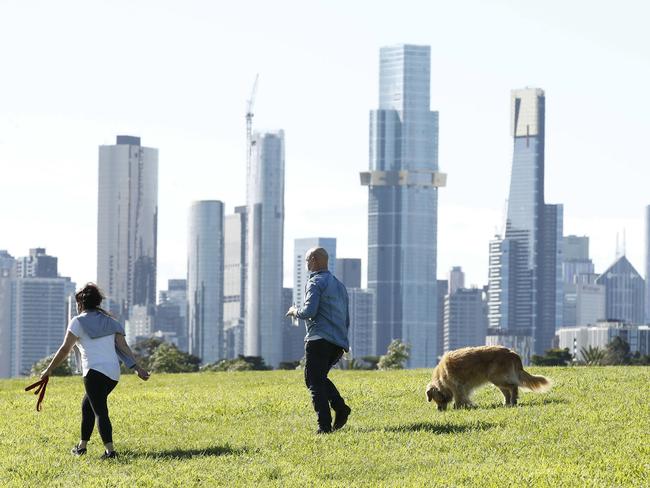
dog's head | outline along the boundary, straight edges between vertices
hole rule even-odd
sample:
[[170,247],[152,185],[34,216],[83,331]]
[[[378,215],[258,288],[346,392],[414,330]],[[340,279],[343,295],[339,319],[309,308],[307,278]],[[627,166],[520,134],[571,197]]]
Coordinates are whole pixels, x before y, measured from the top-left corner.
[[436,404],[439,411],[443,411],[446,410],[448,404],[452,399],[451,395],[447,392],[441,389],[435,384],[432,382],[427,385],[426,390],[426,397],[428,402],[435,401]]

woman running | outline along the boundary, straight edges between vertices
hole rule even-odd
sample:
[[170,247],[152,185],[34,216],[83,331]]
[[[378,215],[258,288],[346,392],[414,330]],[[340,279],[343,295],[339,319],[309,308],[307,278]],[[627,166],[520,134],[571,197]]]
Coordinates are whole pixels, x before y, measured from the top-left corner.
[[78,364],[80,359],[86,393],[82,402],[81,437],[79,443],[72,449],[71,453],[78,456],[86,454],[89,441],[96,421],[105,449],[101,459],[115,458],[117,454],[114,449],[112,435],[112,428],[108,413],[107,398],[119,381],[120,373],[120,359],[128,367],[134,369],[138,376],[145,381],[149,379],[149,373],[138,365],[126,341],[124,327],[99,306],[104,298],[96,284],[89,283],[75,295],[79,315],[70,320],[64,340],[48,367],[41,373],[41,379],[49,375],[66,358],[74,346]]

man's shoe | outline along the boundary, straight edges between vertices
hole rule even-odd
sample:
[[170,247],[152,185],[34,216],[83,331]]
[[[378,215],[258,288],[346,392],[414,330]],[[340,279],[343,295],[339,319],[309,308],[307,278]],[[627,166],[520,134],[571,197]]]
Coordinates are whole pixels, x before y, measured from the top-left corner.
[[335,412],[335,418],[333,426],[333,430],[338,430],[342,428],[347,422],[349,416],[351,412],[351,408],[345,404],[341,409]]
[[71,454],[78,456],[85,455],[87,451],[87,449],[85,448],[80,448],[77,444],[75,447],[71,449]]
[[319,428],[316,432],[317,435],[326,434],[328,434],[332,432],[332,430],[330,429],[325,429]]
[[112,459],[117,458],[117,454],[116,451],[112,451],[109,453],[105,451],[100,458],[102,460],[108,459]]

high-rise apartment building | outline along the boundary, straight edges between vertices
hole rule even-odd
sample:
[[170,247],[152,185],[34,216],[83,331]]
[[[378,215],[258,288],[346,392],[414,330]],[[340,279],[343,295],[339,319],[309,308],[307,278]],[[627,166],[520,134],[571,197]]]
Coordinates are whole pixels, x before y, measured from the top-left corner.
[[158,196],[158,149],[141,146],[140,138],[131,136],[117,136],[116,144],[99,146],[99,166],[97,266],[97,283],[107,297],[107,307],[122,321],[128,319],[132,306],[142,306],[154,311],[156,294]]
[[521,355],[542,354],[552,346],[555,331],[562,321],[562,281],[561,277],[563,221],[562,206],[545,204],[544,195],[545,96],[541,89],[527,88],[511,92],[511,125],[513,140],[513,159],[505,234],[490,243],[490,281],[489,290],[490,336],[486,342],[500,344],[517,349]]
[[606,319],[619,321],[633,325],[639,325],[644,323],[645,313],[645,282],[624,254],[619,258],[597,278],[596,285],[604,285],[606,297]]
[[355,258],[336,258],[336,277],[348,288],[361,288],[361,259]]
[[310,271],[305,260],[306,254],[309,249],[317,247],[321,247],[325,249],[328,254],[329,260],[328,267],[331,273],[338,277],[337,272],[336,245],[336,238],[314,237],[312,238],[300,238],[294,240],[294,252],[293,256],[294,270],[294,277],[293,300],[297,307],[301,307],[304,303],[304,297],[305,287],[309,278]]
[[392,339],[399,338],[412,346],[408,367],[434,366],[436,360],[438,327],[436,306],[437,212],[437,194],[439,186],[444,186],[445,176],[438,172],[438,113],[430,111],[430,46],[399,45],[380,49],[379,108],[370,112],[370,152],[369,171],[361,173],[361,184],[369,187],[368,220],[368,288],[375,292],[375,308],[376,354],[384,354]]
[[261,356],[267,364],[275,367],[281,362],[283,342],[282,330],[284,314],[282,307],[284,216],[284,131],[254,133],[251,142],[251,162],[247,178],[247,229],[245,342],[244,347],[245,354],[249,356]]
[[190,353],[200,358],[204,365],[224,358],[223,319],[224,276],[224,204],[220,201],[212,200],[194,201],[190,208],[189,217],[187,293],[188,303],[188,344]]

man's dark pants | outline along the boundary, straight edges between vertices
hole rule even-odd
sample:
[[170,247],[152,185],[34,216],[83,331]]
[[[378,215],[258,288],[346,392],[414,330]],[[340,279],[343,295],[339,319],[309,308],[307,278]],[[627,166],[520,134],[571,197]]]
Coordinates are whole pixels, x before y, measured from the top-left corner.
[[320,430],[331,431],[332,418],[330,411],[330,405],[335,411],[339,411],[345,403],[332,381],[327,378],[328,372],[339,360],[344,352],[342,348],[323,339],[305,342],[305,354],[306,362],[304,371],[306,384],[310,391],[313,405],[318,417],[318,423]]

